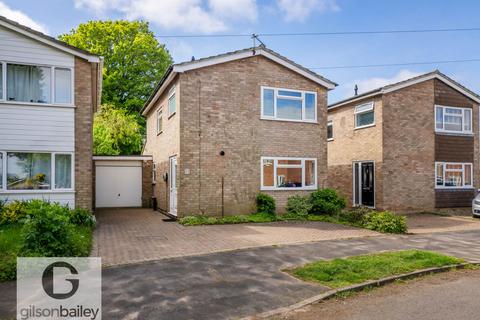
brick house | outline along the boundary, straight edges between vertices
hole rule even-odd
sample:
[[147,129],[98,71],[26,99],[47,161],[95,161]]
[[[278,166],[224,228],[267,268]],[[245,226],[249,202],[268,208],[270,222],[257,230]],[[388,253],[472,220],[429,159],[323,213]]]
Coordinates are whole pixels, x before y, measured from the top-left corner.
[[332,104],[328,108],[328,183],[347,197],[350,205],[361,205],[403,212],[416,211],[431,211],[443,208],[470,207],[476,188],[480,187],[478,158],[479,152],[478,126],[480,97],[440,72],[435,71],[411,79],[379,88]]
[[326,121],[327,113],[327,91],[334,88],[336,84],[272,51],[262,46],[172,65],[167,71],[142,111],[147,123],[147,137],[142,154],[153,155],[154,179],[154,194],[160,210],[178,217],[197,214],[216,215],[248,214],[255,211],[255,196],[260,192],[268,193],[276,199],[278,210],[283,211],[287,197],[296,194],[305,194],[326,185],[327,173]]
[[101,58],[62,42],[0,16],[0,200],[14,200],[43,199],[68,205],[92,209],[93,201],[92,121],[93,115],[100,101],[102,76]]

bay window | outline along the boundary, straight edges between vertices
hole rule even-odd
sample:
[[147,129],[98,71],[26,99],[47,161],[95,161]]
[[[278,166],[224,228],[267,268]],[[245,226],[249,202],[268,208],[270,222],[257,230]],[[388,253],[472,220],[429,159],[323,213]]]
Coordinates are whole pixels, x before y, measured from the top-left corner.
[[472,109],[468,108],[463,108],[435,105],[435,132],[461,133],[472,134]]
[[312,158],[295,158],[273,157],[262,157],[261,162],[261,190],[280,190],[303,189],[316,189],[317,184],[316,179],[316,159]]
[[469,188],[473,187],[473,183],[472,179],[473,175],[473,168],[471,163],[458,163],[440,162],[436,162],[435,166],[436,178],[436,188]]
[[316,115],[317,97],[315,92],[301,91],[296,90],[261,87],[261,119],[283,120],[309,122],[316,122],[317,118]]
[[68,68],[53,67],[0,62],[0,100],[4,100],[10,102],[19,102],[41,104],[47,104],[70,105],[73,103],[73,77],[72,70]]
[[354,110],[355,118],[355,128],[359,128],[368,127],[374,125],[375,121],[374,112],[374,103],[372,102],[368,102],[370,103],[363,104],[355,107],[355,112]]
[[68,153],[44,153],[22,152],[0,152],[0,188],[9,191],[42,190],[69,190],[73,189],[73,165],[72,154]]

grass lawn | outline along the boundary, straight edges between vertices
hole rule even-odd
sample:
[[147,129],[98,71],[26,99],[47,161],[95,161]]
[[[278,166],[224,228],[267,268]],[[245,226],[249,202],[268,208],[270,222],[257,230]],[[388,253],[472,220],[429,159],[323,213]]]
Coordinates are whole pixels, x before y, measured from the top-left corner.
[[[0,281],[12,280],[15,279],[16,269],[16,258],[19,253],[22,246],[22,237],[21,235],[22,229],[21,225],[16,224],[14,225],[0,227]],[[84,226],[75,226],[75,235],[73,240],[74,244],[81,256],[88,256],[90,252],[92,237],[92,229]]]
[[465,261],[458,258],[429,251],[415,250],[399,251],[357,256],[341,259],[336,259],[311,263],[291,270],[285,270],[296,277],[306,281],[313,281],[332,288],[338,288],[360,283],[370,280],[375,280],[390,276],[402,274],[433,267],[437,267],[460,263]]

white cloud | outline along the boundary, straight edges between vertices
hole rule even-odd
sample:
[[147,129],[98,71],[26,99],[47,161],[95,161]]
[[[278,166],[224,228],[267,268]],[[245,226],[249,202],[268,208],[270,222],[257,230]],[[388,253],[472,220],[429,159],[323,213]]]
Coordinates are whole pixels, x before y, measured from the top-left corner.
[[27,15],[21,11],[12,9],[9,7],[4,3],[0,1],[0,15],[26,26],[43,33],[47,33],[48,32],[46,26],[37,22],[32,19]]
[[358,79],[347,83],[343,86],[342,90],[342,94],[343,98],[351,97],[354,93],[354,89],[355,85],[358,85],[358,92],[359,94],[391,84],[411,78],[420,75],[421,73],[404,69],[405,70],[400,70],[397,74],[390,78],[386,77],[377,77],[362,79]]
[[336,2],[336,0],[278,0],[277,5],[279,9],[284,15],[284,17],[287,22],[297,21],[304,22],[313,12],[321,13],[329,11],[339,11],[340,8]]
[[257,16],[257,6],[255,0],[232,0],[228,1],[214,0],[186,0],[179,1],[163,0],[75,0],[75,7],[81,9],[88,9],[93,11],[99,15],[103,15],[108,11],[114,11],[125,15],[126,19],[145,19],[165,29],[178,29],[183,31],[209,33],[224,31],[228,29],[227,20],[245,20],[254,21]]
[[190,60],[194,54],[194,50],[192,46],[191,46],[187,43],[183,41],[175,39],[169,39],[169,40],[166,44],[169,51],[173,59],[176,63]]

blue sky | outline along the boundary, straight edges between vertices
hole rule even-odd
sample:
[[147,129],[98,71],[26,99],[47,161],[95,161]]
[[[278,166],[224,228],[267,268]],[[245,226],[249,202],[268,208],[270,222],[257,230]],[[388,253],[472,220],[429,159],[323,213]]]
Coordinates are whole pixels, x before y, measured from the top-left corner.
[[[193,55],[198,58],[251,46],[253,41],[247,37],[225,38],[162,38],[161,35],[273,33],[385,30],[463,28],[480,27],[480,1],[451,1],[417,0],[392,1],[370,0],[185,0],[181,1],[153,0],[0,0],[0,14],[55,36],[68,31],[83,22],[95,19],[143,19],[149,21],[152,29],[166,45],[176,62],[187,60]],[[281,37],[262,37],[268,47],[307,67],[337,66],[467,59],[480,59],[480,31],[457,33],[441,33]],[[330,94],[330,102],[352,95],[354,83],[358,85],[361,92],[395,81],[433,70],[437,68],[476,92],[480,92],[480,62],[440,64],[348,69],[314,69],[320,74],[338,83],[339,87]]]

